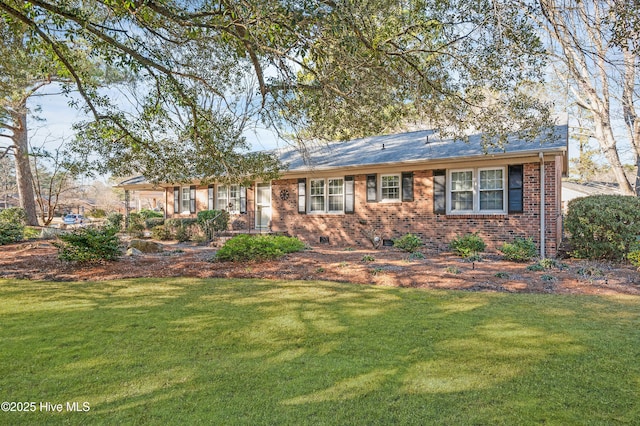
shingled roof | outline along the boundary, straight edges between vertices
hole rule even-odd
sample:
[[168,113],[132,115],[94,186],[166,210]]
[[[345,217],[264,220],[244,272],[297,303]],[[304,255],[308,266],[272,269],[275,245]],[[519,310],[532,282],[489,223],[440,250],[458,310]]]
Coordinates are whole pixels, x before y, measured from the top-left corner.
[[485,148],[482,144],[480,135],[473,135],[466,141],[439,138],[432,130],[417,131],[399,134],[376,136],[341,142],[311,146],[308,150],[307,160],[297,148],[280,149],[275,152],[282,162],[287,165],[290,172],[306,170],[310,168],[317,169],[332,169],[389,164],[419,162],[480,157],[489,155],[537,153],[551,151],[566,151],[568,140],[568,125],[555,126],[551,135],[539,138],[533,141],[527,141],[510,138],[508,143],[503,148],[490,146]]

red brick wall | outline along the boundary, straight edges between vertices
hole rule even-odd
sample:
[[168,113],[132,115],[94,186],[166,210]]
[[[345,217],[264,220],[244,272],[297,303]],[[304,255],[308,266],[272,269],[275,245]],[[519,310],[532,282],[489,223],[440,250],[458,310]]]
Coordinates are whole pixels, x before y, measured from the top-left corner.
[[[499,215],[450,215],[433,213],[433,170],[414,171],[414,201],[393,203],[366,203],[366,175],[355,175],[355,214],[299,214],[297,204],[297,179],[281,179],[273,182],[272,193],[277,194],[283,189],[287,189],[291,195],[288,200],[283,201],[278,197],[272,196],[272,230],[296,236],[312,245],[318,244],[321,237],[328,237],[331,245],[372,247],[366,233],[372,230],[385,239],[394,239],[408,233],[418,234],[430,246],[446,250],[450,241],[456,236],[469,232],[478,232],[487,244],[489,250],[494,251],[504,242],[511,242],[516,237],[532,237],[538,246],[540,242],[540,163],[529,163],[524,165],[524,213]],[[545,205],[546,241],[545,248],[547,256],[554,256],[559,242],[557,232],[560,218],[559,185],[560,173],[555,160],[545,162],[545,180],[546,194]]]

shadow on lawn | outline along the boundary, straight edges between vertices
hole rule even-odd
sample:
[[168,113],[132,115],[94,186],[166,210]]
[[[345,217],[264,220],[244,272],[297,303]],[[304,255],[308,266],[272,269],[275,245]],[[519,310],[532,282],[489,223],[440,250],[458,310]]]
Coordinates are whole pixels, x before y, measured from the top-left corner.
[[[601,334],[606,323],[595,324],[591,317],[595,311],[625,318],[624,334],[638,325],[638,302],[623,306],[605,299],[405,290],[321,282],[285,282],[234,280],[153,279],[91,283],[46,283],[11,281],[0,284],[1,316],[6,322],[1,334],[6,344],[2,352],[4,380],[11,393],[4,398],[36,398],[57,401],[89,401],[91,413],[72,413],[67,415],[140,423],[186,419],[217,423],[390,422],[410,423],[412,419],[452,422],[486,422],[497,419],[580,420],[577,414],[634,396],[615,390],[595,398],[581,392],[590,379],[570,370],[578,365],[587,370],[598,367],[602,359],[588,357],[590,340]],[[28,419],[48,418],[49,413],[36,413]],[[565,405],[564,413],[557,412],[557,404]],[[627,410],[617,417],[633,414]]]

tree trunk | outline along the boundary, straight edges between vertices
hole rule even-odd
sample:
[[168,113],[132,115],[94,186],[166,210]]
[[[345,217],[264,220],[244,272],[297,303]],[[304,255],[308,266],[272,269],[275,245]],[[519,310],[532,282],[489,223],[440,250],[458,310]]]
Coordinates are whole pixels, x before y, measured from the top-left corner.
[[14,115],[14,121],[15,129],[12,137],[15,151],[15,157],[16,177],[21,208],[25,209],[27,225],[34,226],[38,226],[37,212],[33,187],[33,178],[30,165],[28,147],[27,129],[26,125],[27,117],[25,112]]

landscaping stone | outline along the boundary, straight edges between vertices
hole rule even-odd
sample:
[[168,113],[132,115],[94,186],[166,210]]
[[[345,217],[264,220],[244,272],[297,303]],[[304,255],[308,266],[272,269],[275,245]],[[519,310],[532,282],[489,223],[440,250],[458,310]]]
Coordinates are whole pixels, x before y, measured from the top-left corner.
[[135,248],[131,247],[129,247],[126,252],[126,256],[139,256],[143,255],[143,252]]

